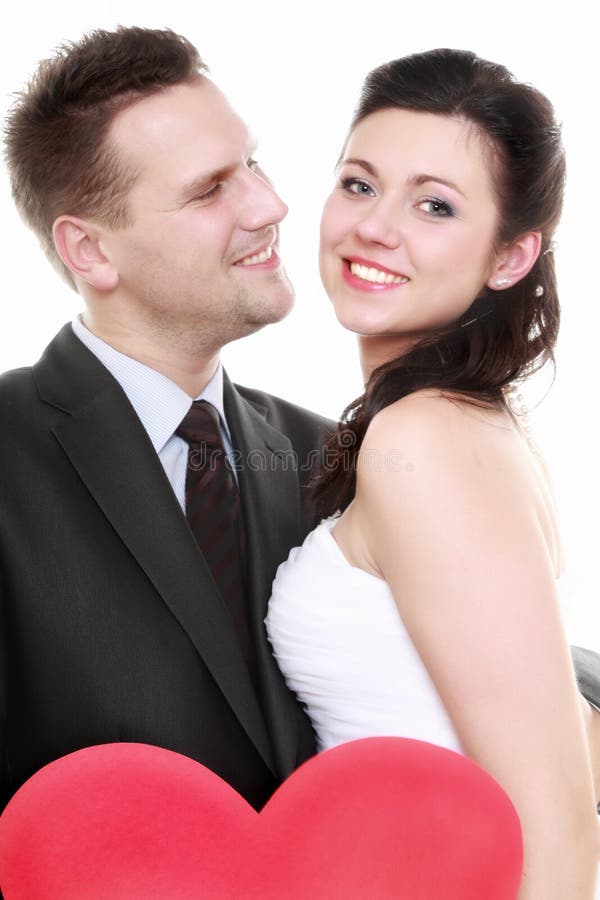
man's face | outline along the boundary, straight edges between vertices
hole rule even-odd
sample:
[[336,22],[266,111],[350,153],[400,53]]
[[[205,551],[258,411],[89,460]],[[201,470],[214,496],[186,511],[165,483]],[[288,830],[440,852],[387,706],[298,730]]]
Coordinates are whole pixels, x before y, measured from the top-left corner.
[[277,254],[278,226],[288,211],[252,157],[255,147],[247,129],[218,88],[206,77],[199,77],[192,82],[169,87],[139,101],[116,116],[107,139],[122,160],[138,175],[126,201],[130,225],[104,232],[104,247],[119,274],[117,314],[125,319],[119,324],[142,330],[148,338],[170,338],[190,350],[213,349],[284,317],[293,303],[292,289]]

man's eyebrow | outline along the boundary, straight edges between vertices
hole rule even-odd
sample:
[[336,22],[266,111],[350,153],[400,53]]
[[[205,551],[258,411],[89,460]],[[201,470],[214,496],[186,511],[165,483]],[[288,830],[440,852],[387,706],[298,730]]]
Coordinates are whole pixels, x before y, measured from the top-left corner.
[[[231,175],[240,163],[232,162],[219,167],[214,170],[194,176],[182,186],[178,193],[178,201],[183,202],[192,198],[197,194],[200,194],[214,183],[225,179]],[[258,147],[256,139],[252,137],[248,140],[246,148],[247,152],[246,157],[249,161],[256,154]]]
[[223,180],[231,174],[235,167],[234,165],[226,165],[212,171],[194,176],[181,187],[178,192],[178,201],[184,201],[202,192],[216,182]]
[[[428,182],[436,182],[444,185],[448,187],[465,197],[464,192],[452,181],[441,176],[427,173],[420,173],[412,176],[408,179],[409,186],[420,186]],[[377,169],[369,161],[359,158],[352,157],[343,159],[340,163],[340,166],[353,164],[362,168],[375,178],[379,177]]]

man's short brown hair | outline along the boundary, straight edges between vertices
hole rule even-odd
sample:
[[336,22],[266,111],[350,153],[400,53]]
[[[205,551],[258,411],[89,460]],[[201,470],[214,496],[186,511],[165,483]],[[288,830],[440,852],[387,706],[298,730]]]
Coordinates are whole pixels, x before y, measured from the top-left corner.
[[18,96],[9,114],[5,128],[5,155],[16,205],[23,218],[37,235],[48,258],[74,287],[72,275],[56,253],[52,233],[53,222],[61,213],[89,217],[114,228],[127,223],[127,194],[137,175],[111,149],[106,140],[108,129],[115,116],[132,103],[167,86],[189,81],[206,68],[194,46],[185,38],[169,30],[154,30],[137,27],[120,27],[112,32],[96,29],[79,41],[61,46],[52,57],[43,60],[26,88]]

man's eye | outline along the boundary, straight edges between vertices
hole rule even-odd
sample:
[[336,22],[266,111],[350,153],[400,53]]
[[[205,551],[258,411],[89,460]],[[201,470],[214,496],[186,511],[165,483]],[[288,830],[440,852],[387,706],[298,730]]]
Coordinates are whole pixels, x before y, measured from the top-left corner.
[[340,180],[341,188],[349,193],[355,194],[361,196],[375,196],[375,191],[369,183],[362,179],[354,177],[347,177]]
[[209,189],[201,194],[198,195],[193,198],[193,202],[200,202],[205,201],[210,199],[220,190],[222,186],[221,181]]

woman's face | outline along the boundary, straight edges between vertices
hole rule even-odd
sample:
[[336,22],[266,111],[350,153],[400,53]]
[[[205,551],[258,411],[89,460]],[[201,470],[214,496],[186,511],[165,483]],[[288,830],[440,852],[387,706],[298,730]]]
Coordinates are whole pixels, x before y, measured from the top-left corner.
[[494,249],[498,215],[489,166],[476,130],[462,120],[428,113],[391,109],[375,112],[359,123],[349,138],[339,170],[337,183],[325,206],[321,221],[320,274],[341,324],[362,336],[385,339],[396,354],[425,334],[455,320],[464,313],[493,274],[496,259]]

